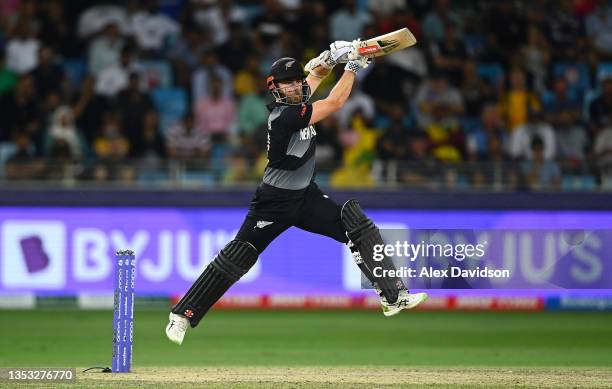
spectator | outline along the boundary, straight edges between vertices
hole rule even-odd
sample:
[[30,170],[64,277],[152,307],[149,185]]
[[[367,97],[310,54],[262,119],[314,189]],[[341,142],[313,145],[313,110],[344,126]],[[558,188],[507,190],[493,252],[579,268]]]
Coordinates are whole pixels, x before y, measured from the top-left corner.
[[601,181],[601,189],[605,191],[612,191],[612,127],[608,126],[599,130],[595,138],[594,149],[595,158]]
[[559,125],[560,114],[564,112],[570,115],[572,122],[576,123],[580,120],[582,112],[582,104],[578,96],[572,95],[568,87],[568,83],[565,77],[561,76],[554,79],[552,89],[552,93],[545,94],[544,103],[544,112],[546,116],[546,120],[554,126]]
[[14,137],[14,142],[16,146],[16,151],[5,163],[5,175],[8,180],[21,180],[25,181],[35,179],[40,179],[44,168],[44,161],[40,160],[35,157],[35,148],[26,132],[17,132]]
[[436,68],[441,73],[448,79],[452,86],[459,87],[462,82],[463,70],[464,64],[467,57],[467,52],[463,41],[458,38],[456,26],[448,22],[445,26],[443,39],[431,44],[431,50]]
[[469,134],[467,138],[467,148],[468,160],[473,161],[485,161],[489,159],[490,138],[494,138],[501,139],[503,142],[507,133],[497,109],[495,105],[489,103],[482,111],[480,120],[480,124],[477,129]]
[[601,95],[592,101],[589,107],[589,117],[591,125],[591,131],[595,134],[597,127],[607,127],[612,125],[612,74],[603,74],[601,81]]
[[472,59],[469,59],[465,61],[464,60],[462,82],[460,89],[462,95],[465,102],[465,115],[469,118],[476,118],[481,114],[483,107],[486,102],[496,101],[498,96],[498,88],[492,85],[479,76],[477,72],[477,66],[476,61]]
[[553,61],[569,60],[574,61],[578,60],[581,54],[587,52],[585,29],[582,19],[575,16],[572,9],[573,0],[561,0],[551,4],[547,21],[548,30],[547,39],[551,46],[551,54]]
[[225,172],[223,178],[223,183],[228,184],[234,184],[247,183],[252,181],[256,178],[252,171],[252,167],[244,151],[239,150],[235,150],[230,153],[228,168]]
[[52,114],[51,123],[47,132],[47,146],[48,154],[52,156],[54,147],[60,144],[62,149],[67,148],[67,152],[65,155],[74,158],[78,158],[83,156],[85,152],[85,142],[75,125],[72,109],[67,106],[61,106]]
[[363,31],[366,25],[374,21],[372,16],[365,10],[360,10],[357,5],[355,0],[344,0],[343,6],[333,13],[330,18],[330,34],[332,41],[341,40],[351,41],[359,37],[363,37]]
[[202,159],[207,158],[210,150],[210,142],[209,137],[199,132],[195,126],[195,122],[193,113],[189,112],[182,121],[176,123],[167,130],[166,141],[168,148],[168,154],[170,158],[183,160],[190,159]]
[[111,24],[115,25],[120,33],[123,34],[128,32],[128,21],[125,9],[119,5],[103,4],[106,2],[99,2],[102,4],[96,4],[87,9],[79,16],[78,25],[78,36],[83,39],[86,39],[101,31]]
[[94,93],[94,87],[95,81],[92,76],[87,76],[82,81],[80,91],[74,100],[73,109],[77,127],[81,129],[82,133],[87,140],[88,144],[92,144],[94,139],[98,132],[104,114],[109,108],[109,100],[105,96],[99,95]]
[[483,17],[487,24],[488,44],[496,52],[501,54],[503,62],[509,63],[512,55],[525,41],[527,29],[526,22],[524,14],[518,11],[511,0],[500,0],[495,2],[495,6],[491,8],[491,13]]
[[55,60],[55,54],[52,48],[43,46],[39,49],[39,56],[38,65],[32,73],[37,95],[44,98],[51,92],[62,92],[63,83],[65,83],[64,72],[60,65],[57,64]]
[[429,79],[422,84],[416,94],[415,101],[417,109],[417,118],[419,126],[424,128],[430,125],[434,120],[434,116],[439,116],[457,121],[459,117],[464,111],[463,99],[459,91],[453,87],[449,85],[447,80],[441,73],[433,73]]
[[408,148],[408,129],[404,124],[404,113],[401,104],[394,104],[390,110],[390,124],[384,132],[377,142],[377,154],[380,159],[384,161],[388,161],[403,160],[407,158]]
[[535,136],[531,139],[530,146],[530,153],[532,157],[521,164],[521,173],[527,189],[536,191],[543,190],[560,189],[561,173],[559,166],[552,160],[545,158],[544,153],[544,142],[539,136]]
[[587,35],[591,40],[598,54],[604,59],[612,59],[612,8],[607,0],[598,0],[598,8],[586,18],[586,31]]
[[341,163],[343,150],[338,138],[339,130],[339,126],[336,119],[332,114],[317,124],[317,146],[315,155],[317,168],[321,171],[329,171],[337,167]]
[[256,56],[250,56],[243,65],[244,67],[235,75],[234,82],[234,91],[237,96],[242,96],[255,93],[258,89],[257,86],[262,84],[262,76],[259,72],[259,64]]
[[266,130],[269,111],[266,106],[267,104],[267,91],[264,83],[260,82],[255,85],[256,89],[251,93],[246,94],[240,98],[238,109],[238,127],[241,133],[249,135],[253,135],[260,130]]
[[586,157],[586,153],[589,143],[589,138],[586,129],[577,122],[571,111],[560,111],[554,127],[556,140],[556,157],[566,162],[575,170],[582,167],[582,164]]
[[38,53],[40,46],[40,41],[36,38],[32,27],[26,19],[22,19],[15,28],[15,32],[14,37],[7,42],[5,50],[6,56],[6,66],[11,70],[20,75],[27,73],[34,69],[38,64]]
[[201,66],[193,73],[192,82],[192,97],[194,102],[209,97],[208,94],[211,89],[209,84],[210,80],[213,75],[222,81],[222,96],[232,96],[233,81],[233,77],[229,69],[219,63],[218,57],[214,51],[207,51],[202,54],[201,61]]
[[123,135],[127,137],[130,145],[130,156],[134,157],[139,154],[138,150],[141,146],[144,140],[145,118],[148,112],[152,111],[156,108],[150,96],[140,90],[140,76],[136,73],[130,73],[127,88],[118,93],[116,99],[116,110],[120,112],[122,121]]
[[0,55],[0,99],[4,95],[10,91],[16,86],[18,79],[17,74],[6,66],[6,59],[3,50]]
[[542,93],[545,89],[545,83],[550,60],[550,51],[548,42],[536,24],[530,24],[528,28],[527,41],[520,49],[520,60],[530,74],[533,80],[535,90]]
[[165,141],[159,132],[158,126],[159,128],[158,118],[156,112],[152,110],[146,113],[144,119],[144,123],[142,139],[139,143],[133,145],[132,150],[133,155],[140,159],[140,169],[147,168],[158,168],[166,157],[166,148]]
[[96,79],[95,92],[108,98],[112,98],[120,91],[127,87],[129,82],[129,74],[133,72],[137,71],[137,67],[133,60],[133,54],[130,48],[125,47],[121,53],[121,58],[118,64],[107,67],[99,73]]
[[406,162],[399,165],[398,172],[400,182],[408,184],[411,188],[420,188],[424,189],[433,187],[438,169],[437,163],[431,155],[429,139],[425,132],[418,130],[410,133],[408,140],[408,149]]
[[210,91],[207,96],[196,101],[194,109],[196,122],[196,126],[200,132],[210,135],[213,143],[224,143],[228,141],[230,136],[236,133],[236,109],[233,97],[227,95],[223,95],[223,83],[222,79],[213,75],[210,81]]
[[243,25],[241,24],[235,23],[230,25],[230,33],[228,41],[218,49],[219,56],[224,66],[225,66],[233,73],[240,71],[249,58],[253,56],[253,49],[250,42],[243,29]]
[[114,22],[105,26],[103,31],[103,33],[90,42],[88,53],[88,63],[90,73],[97,76],[109,67],[113,67],[120,63],[122,52],[125,46],[125,40],[120,34],[119,27]]
[[32,77],[28,75],[21,75],[17,85],[14,90],[4,95],[0,100],[0,110],[3,116],[0,126],[0,140],[9,140],[10,134],[20,132],[26,132],[35,145],[38,154],[42,154],[43,133],[42,135],[43,124],[40,117],[42,117],[36,96]]
[[43,44],[49,47],[55,52],[64,57],[78,56],[78,45],[71,35],[70,27],[66,19],[60,0],[50,0],[41,3],[40,27],[39,36]]
[[526,123],[529,112],[538,111],[542,108],[535,94],[528,89],[525,72],[521,69],[516,67],[511,70],[509,76],[509,90],[504,94],[500,103],[500,110],[505,121],[508,129],[511,133],[517,127]]
[[433,43],[439,42],[444,38],[445,32],[445,25],[448,23],[452,23],[456,28],[456,35],[461,38],[463,38],[463,25],[462,20],[459,15],[450,9],[450,0],[436,0],[435,2],[434,9],[428,12],[423,20],[422,29],[424,36],[428,42]]
[[147,0],[146,5],[146,10],[137,12],[132,16],[129,29],[140,49],[146,52],[153,53],[159,53],[165,46],[168,39],[176,36],[181,32],[181,27],[176,21],[160,12],[159,11],[159,5],[157,0]]
[[542,144],[543,150],[542,156],[546,161],[554,160],[556,153],[556,139],[554,130],[549,124],[543,121],[544,117],[541,111],[530,111],[527,123],[516,128],[510,135],[508,139],[507,150],[509,155],[515,159],[532,159],[532,141],[537,136]]
[[120,161],[125,159],[128,155],[130,147],[128,139],[123,135],[123,131],[120,120],[119,115],[113,112],[109,112],[104,117],[100,131],[93,144],[95,154],[101,161]]
[[349,98],[340,110],[336,114],[336,115],[340,128],[346,128],[350,125],[350,121],[356,111],[360,111],[367,120],[373,120],[375,115],[375,105],[373,99],[368,95],[362,92],[358,88],[353,88],[349,97]]

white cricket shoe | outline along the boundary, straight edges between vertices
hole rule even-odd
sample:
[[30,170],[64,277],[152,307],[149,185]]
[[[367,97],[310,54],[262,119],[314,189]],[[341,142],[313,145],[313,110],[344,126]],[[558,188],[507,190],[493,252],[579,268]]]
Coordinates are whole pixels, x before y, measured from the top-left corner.
[[382,295],[380,295],[380,299],[382,307],[383,313],[386,316],[391,316],[395,315],[404,309],[410,309],[415,307],[426,300],[428,297],[427,293],[416,293],[412,294],[405,290],[399,292],[398,298],[396,302],[391,304],[387,302],[386,298]]
[[183,341],[186,331],[189,326],[189,320],[183,316],[175,314],[170,311],[169,320],[170,320],[165,330],[167,336],[169,340],[179,345],[181,345]]

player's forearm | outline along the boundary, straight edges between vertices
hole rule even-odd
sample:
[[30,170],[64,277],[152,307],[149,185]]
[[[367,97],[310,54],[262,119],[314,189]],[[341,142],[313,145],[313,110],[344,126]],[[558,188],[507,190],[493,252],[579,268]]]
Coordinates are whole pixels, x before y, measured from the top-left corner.
[[312,96],[314,93],[321,83],[323,78],[319,78],[309,74],[306,78],[306,81],[310,88],[310,92]]
[[333,101],[340,106],[344,104],[348,98],[350,94],[355,78],[355,73],[350,71],[345,71],[340,79],[336,84],[330,93],[327,99]]

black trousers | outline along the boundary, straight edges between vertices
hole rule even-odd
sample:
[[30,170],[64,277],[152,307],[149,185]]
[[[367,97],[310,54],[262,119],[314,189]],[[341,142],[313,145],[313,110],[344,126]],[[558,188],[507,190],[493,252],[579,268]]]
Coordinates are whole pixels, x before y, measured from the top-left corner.
[[307,231],[330,237],[341,243],[348,243],[348,238],[340,216],[341,206],[337,204],[321,191],[313,181],[300,195],[283,196],[282,191],[261,187],[257,190],[248,214],[237,234],[236,239],[246,241],[252,244],[261,254],[273,240],[290,227],[294,226]]

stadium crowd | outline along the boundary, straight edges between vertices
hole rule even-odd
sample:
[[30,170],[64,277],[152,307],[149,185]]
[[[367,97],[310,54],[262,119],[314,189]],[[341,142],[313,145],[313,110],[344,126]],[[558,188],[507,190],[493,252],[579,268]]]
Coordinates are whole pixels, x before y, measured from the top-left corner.
[[[271,62],[282,56],[293,56],[304,64],[334,41],[371,37],[408,26],[419,42],[416,47],[381,58],[360,74],[349,101],[338,114],[317,125],[317,163],[321,182],[336,187],[394,184],[426,189],[571,190],[612,190],[612,6],[609,0],[435,0],[347,0],[343,1],[299,0],[234,1],[228,0],[129,0],[125,1],[3,0],[0,5],[0,175],[7,181],[39,180],[138,183],[159,183],[179,179],[205,185],[252,183],[264,172],[268,97],[264,81]],[[342,70],[340,66],[318,89],[315,98],[327,94]]]

